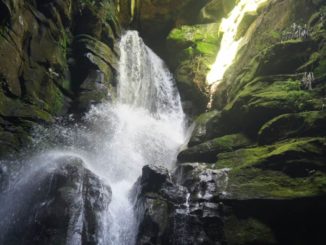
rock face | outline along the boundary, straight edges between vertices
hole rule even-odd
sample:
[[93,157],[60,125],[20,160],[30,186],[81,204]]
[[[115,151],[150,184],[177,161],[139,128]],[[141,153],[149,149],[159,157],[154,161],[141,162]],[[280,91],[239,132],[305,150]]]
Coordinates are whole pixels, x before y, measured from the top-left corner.
[[[212,191],[211,187],[203,187],[204,184],[210,185],[212,175],[208,174],[203,177],[201,184],[189,192],[187,188],[177,183],[176,176],[171,177],[168,171],[164,168],[153,166],[145,166],[143,169],[143,174],[136,184],[135,189],[137,190],[135,209],[140,218],[139,231],[136,244],[220,244],[219,242],[223,240],[223,234],[221,230],[222,221],[219,215],[220,207],[216,204],[210,202],[211,197],[209,196]],[[198,199],[196,197],[197,192],[204,193],[202,197]],[[197,184],[192,180],[193,185]]]
[[123,24],[127,25],[130,24],[136,28],[144,39],[146,43],[149,43],[155,50],[159,51],[162,47],[165,38],[173,27],[186,23],[192,23],[197,19],[196,16],[200,10],[208,0],[197,1],[195,0],[186,0],[182,1],[168,0],[153,1],[149,0],[134,0],[130,1],[126,0],[121,0],[120,5],[121,9],[120,14],[120,18]]
[[0,153],[1,157],[17,150],[23,145],[28,143],[29,129],[37,123],[51,123],[54,117],[63,115],[69,111],[83,112],[92,103],[100,102],[107,95],[106,91],[114,86],[117,56],[114,46],[115,41],[119,36],[120,28],[117,20],[115,3],[110,0],[96,1],[96,5],[90,1],[22,1],[2,0],[0,4],[0,93]]
[[206,84],[206,75],[209,70],[209,64],[213,63],[218,50],[221,37],[219,33],[219,23],[211,23],[206,24],[187,26],[183,26],[173,29],[170,33],[167,39],[167,61],[175,75],[175,77],[182,99],[190,104],[192,114],[196,114],[205,111],[209,98],[208,91]]
[[[179,184],[185,186],[191,194],[190,201],[194,202],[193,196],[198,197],[208,196],[212,205],[219,205],[220,226],[222,241],[228,244],[321,244],[325,243],[320,226],[326,224],[324,220],[326,203],[325,126],[325,79],[326,75],[325,62],[325,4],[321,1],[312,2],[303,0],[298,1],[287,0],[283,1],[272,1],[254,17],[248,17],[238,34],[248,37],[248,43],[240,50],[234,63],[228,70],[213,96],[212,108],[206,112],[199,106],[195,113],[202,112],[194,121],[195,126],[187,148],[181,151],[178,157],[178,168]],[[188,50],[196,50],[190,60],[197,58],[206,59],[213,56],[199,50],[202,41],[209,42],[209,34],[201,34],[205,25],[182,26],[172,30],[167,39],[167,44],[171,49],[169,64],[174,67],[177,83],[188,82],[188,89],[179,85],[182,94],[196,104],[197,97],[187,96],[189,90],[196,91],[209,91],[203,79],[199,82],[192,77],[202,73],[202,69],[197,70],[189,66],[184,78],[177,77],[184,63],[189,61]],[[297,28],[308,29],[308,35],[302,36],[289,34],[294,27],[293,22]],[[203,23],[219,23],[210,17],[204,18],[205,7],[201,14]],[[205,8],[221,3],[212,0]],[[313,74],[313,79],[307,81],[307,74]],[[207,40],[197,38],[207,35]],[[298,217],[309,221],[300,222]],[[218,36],[213,34],[218,45]],[[208,183],[200,184],[204,178]],[[203,87],[199,90],[198,83]]]
[[[74,243],[83,244],[99,244],[99,235],[104,232],[105,226],[102,215],[107,208],[111,200],[111,190],[109,186],[104,185],[98,177],[88,170],[83,167],[83,163],[80,159],[71,157],[64,157],[56,161],[56,165],[53,169],[46,173],[42,172],[32,174],[33,181],[30,181],[22,186],[18,186],[16,193],[6,199],[8,202],[2,205],[12,205],[12,207],[2,207],[9,210],[7,214],[1,213],[2,217],[0,224],[2,232],[0,238],[1,244],[70,244]],[[24,203],[15,203],[15,200],[24,200]],[[15,198],[18,197],[24,197],[24,199]]]

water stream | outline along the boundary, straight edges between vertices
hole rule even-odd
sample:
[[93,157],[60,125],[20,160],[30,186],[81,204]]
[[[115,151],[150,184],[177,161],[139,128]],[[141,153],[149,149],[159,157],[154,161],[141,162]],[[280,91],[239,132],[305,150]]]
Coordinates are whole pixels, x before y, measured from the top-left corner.
[[[112,200],[107,210],[101,214],[105,231],[101,233],[100,244],[115,245],[125,245],[134,244],[137,232],[137,225],[132,204],[129,198],[131,188],[141,174],[142,166],[149,164],[157,164],[172,167],[175,161],[179,149],[185,140],[185,118],[178,93],[171,75],[160,58],[151,51],[143,42],[136,31],[128,31],[122,37],[120,43],[120,57],[117,99],[113,102],[107,102],[93,107],[84,118],[82,124],[77,124],[69,127],[60,125],[38,133],[35,142],[41,144],[45,137],[54,137],[57,142],[51,146],[51,150],[46,148],[27,160],[29,168],[18,178],[12,178],[12,191],[7,190],[8,195],[0,201],[0,215],[7,218],[2,221],[1,227],[8,227],[14,224],[13,220],[19,215],[20,205],[11,205],[10,203],[23,203],[28,194],[23,194],[27,184],[39,179],[54,168],[58,159],[66,156],[77,157],[83,161],[84,165],[112,187]],[[79,235],[73,229],[69,235],[74,241],[67,239],[67,245],[80,244],[79,240],[74,238]],[[22,194],[16,196],[18,188]]]

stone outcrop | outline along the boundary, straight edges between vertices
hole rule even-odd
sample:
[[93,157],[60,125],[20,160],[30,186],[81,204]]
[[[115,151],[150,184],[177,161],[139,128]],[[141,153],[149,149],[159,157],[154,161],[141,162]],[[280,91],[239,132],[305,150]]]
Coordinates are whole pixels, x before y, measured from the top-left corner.
[[[213,95],[212,109],[206,111],[201,98],[209,99],[209,89],[203,77],[197,81],[203,70],[203,65],[197,70],[189,64],[182,80],[179,75],[185,63],[198,59],[206,61],[214,56],[200,49],[203,42],[207,44],[212,40],[208,33],[202,32],[209,22],[218,25],[219,21],[209,17],[209,10],[213,11],[213,3],[222,6],[218,1],[212,1],[201,12],[201,20],[204,25],[182,26],[171,31],[167,39],[167,44],[171,51],[167,62],[173,68],[182,98],[198,106],[192,112],[197,115],[194,121],[194,129],[187,148],[182,150],[178,156],[178,173],[180,177],[179,183],[187,188],[191,194],[198,186],[211,190],[209,194],[197,192],[194,196],[209,196],[213,205],[224,206],[219,211],[223,240],[227,244],[295,244],[299,241],[303,244],[322,244],[325,240],[320,229],[323,219],[326,193],[325,144],[324,112],[325,108],[325,84],[326,70],[324,65],[325,33],[325,4],[321,2],[285,0],[287,1],[272,1],[257,12],[257,15],[246,17],[237,36],[245,35],[248,41],[238,54],[234,63],[228,70]],[[308,35],[289,34],[294,22],[298,28],[308,28]],[[200,177],[202,172],[211,173],[206,176],[210,184],[200,184]],[[315,75],[311,81],[304,80],[308,73]],[[218,34],[214,35],[216,48],[219,42]],[[303,217],[309,221],[299,222],[297,217]],[[190,95],[188,91],[196,91],[196,96]],[[198,95],[200,91],[205,91],[202,98]],[[183,86],[183,81],[187,81],[187,87]],[[207,18],[203,18],[206,10]],[[213,172],[218,178],[212,177]],[[219,14],[223,15],[221,8]]]
[[[17,151],[24,145],[28,144],[29,130],[36,124],[52,123],[55,117],[64,115],[68,112],[84,112],[90,104],[99,102],[108,95],[106,91],[115,85],[116,64],[118,55],[114,46],[115,40],[119,38],[120,28],[117,19],[115,2],[110,0],[93,1],[23,1],[1,0],[0,5],[0,85],[0,153],[1,157]],[[114,89],[112,89],[112,96],[114,96]]]
[[102,214],[106,211],[111,200],[111,189],[102,182],[100,178],[84,167],[81,159],[67,156],[58,159],[49,167],[45,170],[41,168],[30,176],[26,173],[21,183],[17,185],[15,191],[2,197],[2,205],[0,226],[1,230],[0,240],[1,244],[71,244],[75,243],[82,244],[99,244],[103,232],[107,232]]
[[[212,173],[203,173],[194,178],[200,178],[200,184],[193,178],[189,184],[194,188],[189,192],[187,186],[183,182],[177,183],[178,176],[171,176],[169,172],[163,168],[155,166],[145,166],[143,169],[143,174],[134,187],[137,191],[135,209],[140,218],[139,231],[136,244],[220,244],[219,242],[223,241],[223,233],[221,229],[222,222],[219,213],[222,207],[214,203],[210,202],[210,194],[216,190],[211,184],[216,176]],[[199,192],[204,195],[199,199],[196,197]],[[207,187],[203,186],[207,183]]]

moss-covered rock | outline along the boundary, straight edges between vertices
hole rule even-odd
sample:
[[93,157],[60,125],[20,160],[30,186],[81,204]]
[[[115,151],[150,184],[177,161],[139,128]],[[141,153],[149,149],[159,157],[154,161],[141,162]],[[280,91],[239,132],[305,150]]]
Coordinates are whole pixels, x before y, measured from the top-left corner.
[[310,112],[306,112],[287,114],[279,116],[266,123],[259,131],[258,140],[259,144],[269,144],[274,142],[280,140],[297,137],[316,136],[314,137],[322,136],[326,136],[326,113],[323,111],[314,111]]
[[[97,102],[104,98],[104,90],[112,87],[111,83],[115,74],[114,69],[117,65],[117,53],[115,47],[115,41],[119,38],[120,28],[117,21],[116,4],[113,0],[90,1],[16,1],[2,0],[0,6],[1,17],[0,22],[0,70],[0,114],[5,120],[10,122],[11,126],[3,129],[15,138],[20,138],[20,129],[28,134],[30,127],[21,127],[22,121],[26,121],[41,123],[51,122],[54,117],[61,116],[70,111],[74,111],[74,105],[82,101],[79,112],[84,112],[93,101]],[[85,79],[91,77],[94,70],[100,70],[104,77],[100,83],[98,78],[92,81]],[[84,66],[75,70],[77,62],[84,62]],[[75,50],[83,50],[82,55],[77,56]],[[92,57],[83,57],[88,53],[92,54]],[[78,40],[73,45],[72,40]]]
[[220,117],[220,112],[216,111],[211,111],[200,115],[195,119],[194,124],[194,128],[189,141],[188,144],[189,147],[202,143],[209,138],[208,134],[209,134],[209,123],[215,119]]
[[[223,80],[217,88],[213,98],[213,113],[204,114],[197,119],[197,124],[188,148],[178,156],[188,161],[203,162],[179,165],[182,183],[190,190],[201,190],[190,196],[194,200],[204,200],[203,194],[215,203],[225,205],[224,224],[225,239],[228,244],[300,244],[319,243],[324,240],[319,223],[325,223],[320,216],[325,214],[326,167],[325,162],[326,148],[324,120],[325,98],[325,39],[326,13],[323,1],[297,0],[286,0],[282,1],[270,1],[253,16],[247,15],[241,24],[237,37],[244,36],[245,43],[238,53],[234,63],[227,71]],[[178,73],[179,67],[183,68],[183,80],[188,82],[189,87],[191,78],[187,78],[187,72],[193,71],[200,75],[202,70],[189,69],[190,64],[184,64],[185,60],[196,58],[196,43],[189,38],[194,31],[190,28],[178,28],[175,32],[175,39],[179,38],[185,41],[168,40],[171,50],[169,65]],[[214,140],[226,135],[232,135],[239,132],[249,135],[254,145],[258,135],[258,146],[242,146],[238,149],[209,156],[209,150]],[[200,21],[204,23],[219,22],[215,17],[224,15],[220,9],[213,10],[213,3],[220,8],[223,1],[213,0],[202,10]],[[290,29],[293,23],[302,26],[306,24],[309,31],[308,36],[284,40],[284,32]],[[302,80],[305,72],[313,72],[315,78],[310,89],[302,85]],[[205,189],[214,190],[210,195],[206,195]],[[300,222],[301,219],[309,220],[307,225]],[[223,179],[225,188],[219,188]],[[220,111],[219,115],[214,115],[215,110]],[[209,57],[208,51],[202,57]],[[213,174],[219,177],[214,181]],[[206,164],[214,160],[215,164]],[[218,173],[228,174],[222,177]]]
[[245,147],[251,144],[251,142],[248,138],[241,134],[235,134],[231,135],[228,135],[210,140],[195,146],[189,148],[185,150],[180,152],[178,156],[178,162],[202,162],[211,163],[216,162],[217,158],[217,154],[224,152],[234,151],[234,150]]
[[231,168],[229,175],[229,181],[227,190],[228,194],[226,198],[248,199],[255,198],[295,198],[324,195],[326,181],[324,156],[326,152],[325,138],[304,138],[300,139],[284,141],[271,146],[259,147],[244,149],[228,153],[222,153],[218,155],[218,160],[215,166],[219,169],[224,168]]
[[217,52],[220,40],[219,29],[219,23],[213,23],[209,24],[206,24],[190,26],[182,26],[171,31],[167,39],[168,64],[174,72],[176,80],[181,96],[184,101],[191,101],[195,114],[204,111],[207,105],[209,97],[207,89],[206,79],[206,75],[209,70],[210,65],[213,63]]
[[230,132],[240,129],[255,137],[259,129],[264,123],[281,114],[313,110],[320,110],[322,107],[322,101],[320,98],[316,97],[313,91],[303,90],[301,87],[301,81],[295,79],[295,77],[274,76],[270,77],[259,77],[246,85],[242,90],[237,93],[236,98],[226,106],[222,112],[222,117],[221,119]]
[[245,36],[247,41],[238,53],[235,61],[225,74],[223,82],[219,86],[214,97],[214,105],[216,109],[221,109],[236,96],[243,86],[255,79],[259,75],[297,73],[297,70],[308,61],[311,54],[317,50],[321,39],[315,38],[289,40],[288,42],[282,42],[282,33],[294,23],[298,23],[303,26],[308,23],[309,19],[318,9],[318,5],[308,0],[302,0],[298,1],[292,0],[284,1],[271,1],[266,8],[260,10],[259,15],[250,26]]
[[[186,25],[173,29],[169,34],[167,38],[167,43],[168,51],[172,55],[171,60],[169,60],[169,64],[173,69],[177,66],[181,59],[190,58],[192,54],[203,55],[207,55],[210,60],[207,60],[208,62],[213,61],[215,57],[218,50],[218,45],[220,40],[219,27],[219,23],[213,23],[209,24],[205,24],[188,26]],[[174,59],[177,58],[177,60]]]
[[72,68],[74,76],[73,77],[75,83],[73,84],[77,93],[77,98],[74,104],[74,109],[78,111],[86,111],[91,104],[99,103],[110,96],[114,97],[115,92],[114,88],[115,84],[115,74],[117,73],[118,65],[118,54],[110,47],[104,43],[88,35],[77,35],[74,41],[74,56],[77,61]]

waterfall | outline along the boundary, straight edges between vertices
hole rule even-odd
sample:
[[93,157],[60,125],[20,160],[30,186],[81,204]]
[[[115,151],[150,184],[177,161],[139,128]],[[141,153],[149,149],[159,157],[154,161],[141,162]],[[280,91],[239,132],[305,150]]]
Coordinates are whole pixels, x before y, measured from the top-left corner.
[[142,166],[149,164],[156,164],[171,167],[175,160],[179,148],[185,140],[184,123],[184,117],[178,93],[176,89],[171,75],[162,62],[143,42],[136,31],[128,31],[122,38],[120,44],[120,51],[121,55],[119,67],[118,97],[117,102],[112,108],[107,107],[103,110],[111,110],[110,114],[99,111],[91,111],[90,115],[94,114],[114,115],[115,119],[112,138],[107,140],[107,152],[112,153],[107,155],[105,161],[110,162],[110,168],[107,172],[113,192],[113,200],[110,207],[113,218],[111,226],[113,237],[111,244],[133,244],[137,229],[135,220],[132,220],[133,214],[133,208],[128,197],[130,189],[140,175]]
[[[47,137],[54,141],[50,149],[46,149],[27,160],[30,166],[27,174],[22,170],[23,181],[16,181],[15,188],[19,187],[22,193],[27,183],[35,182],[58,165],[52,163],[65,156],[81,159],[83,165],[111,187],[112,193],[112,199],[107,209],[98,214],[101,219],[102,231],[98,233],[98,244],[109,245],[130,245],[135,243],[137,232],[137,221],[134,213],[133,204],[129,198],[132,187],[141,174],[142,167],[148,164],[163,165],[168,168],[173,166],[180,146],[185,142],[185,117],[181,105],[180,98],[172,77],[161,59],[150,50],[143,42],[136,31],[127,31],[122,37],[120,43],[120,56],[117,99],[113,102],[106,102],[93,107],[85,116],[82,124],[76,124],[72,126],[58,125],[41,132],[34,139],[36,143],[41,142]],[[19,203],[23,202],[14,190],[11,195],[7,195],[5,199],[0,200],[0,215],[9,216],[0,225],[0,229],[13,225],[17,221],[10,221],[10,217],[14,217],[10,210],[19,209],[22,204],[10,207],[4,203]],[[76,236],[80,237],[81,215],[84,213],[78,213],[78,227],[71,227],[65,244],[80,244],[80,241],[71,241]],[[76,195],[83,192],[79,188]],[[77,214],[70,214],[71,218]]]

